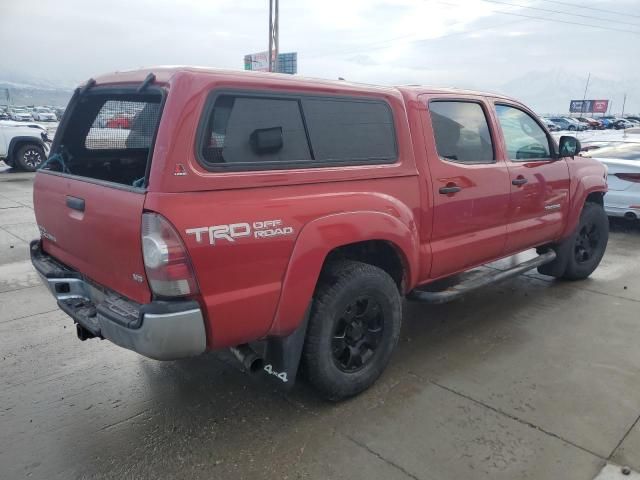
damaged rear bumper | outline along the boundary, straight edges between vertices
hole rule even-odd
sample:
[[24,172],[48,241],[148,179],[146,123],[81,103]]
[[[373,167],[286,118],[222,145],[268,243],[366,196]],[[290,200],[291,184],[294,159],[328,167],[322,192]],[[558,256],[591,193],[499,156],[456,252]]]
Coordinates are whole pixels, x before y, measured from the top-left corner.
[[154,301],[148,304],[138,304],[88,280],[80,273],[62,264],[42,250],[40,240],[35,240],[30,244],[31,259],[43,282],[57,300],[58,306],[73,319],[78,326],[79,338],[83,339],[95,337],[107,339],[120,346],[137,352],[150,358],[161,360],[170,360],[188,357],[203,353],[206,348],[206,334],[202,312],[197,302],[188,300],[162,301]]

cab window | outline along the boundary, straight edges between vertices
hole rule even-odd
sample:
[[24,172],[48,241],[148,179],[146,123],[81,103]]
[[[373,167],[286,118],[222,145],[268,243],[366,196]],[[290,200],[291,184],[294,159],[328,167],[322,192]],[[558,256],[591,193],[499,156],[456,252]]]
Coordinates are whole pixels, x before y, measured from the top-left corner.
[[494,151],[487,119],[481,105],[475,102],[455,101],[442,101],[436,100],[430,102],[429,107],[437,151],[440,158],[446,161],[469,164],[490,163],[495,162]]
[[519,109],[505,105],[496,105],[496,110],[498,118],[503,134],[509,159],[513,161],[527,161],[535,159],[550,159],[552,156],[548,137],[543,129],[530,115]]

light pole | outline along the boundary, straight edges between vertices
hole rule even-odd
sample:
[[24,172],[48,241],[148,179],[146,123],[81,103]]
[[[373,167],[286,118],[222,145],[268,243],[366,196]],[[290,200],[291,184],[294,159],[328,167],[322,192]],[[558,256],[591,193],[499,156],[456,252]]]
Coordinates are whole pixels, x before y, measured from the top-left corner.
[[279,0],[269,0],[269,56],[268,63],[270,72],[278,71],[279,34]]

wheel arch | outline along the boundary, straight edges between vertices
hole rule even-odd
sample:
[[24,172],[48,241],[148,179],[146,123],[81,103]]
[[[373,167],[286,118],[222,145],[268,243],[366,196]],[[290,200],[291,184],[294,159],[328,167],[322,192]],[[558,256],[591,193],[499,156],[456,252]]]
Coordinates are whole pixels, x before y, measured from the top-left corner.
[[402,294],[411,289],[417,280],[419,241],[416,225],[386,213],[377,212],[352,212],[329,215],[315,220],[305,225],[298,236],[283,280],[280,299],[270,330],[269,335],[286,335],[293,331],[300,322],[312,298],[323,267],[334,258],[346,258],[372,264],[388,272],[394,279]]
[[41,147],[46,152],[46,148],[44,143],[41,138],[30,136],[17,136],[12,138],[9,144],[7,151],[7,159],[11,162],[12,166],[15,166],[15,160],[14,155],[21,145],[28,144],[35,144]]

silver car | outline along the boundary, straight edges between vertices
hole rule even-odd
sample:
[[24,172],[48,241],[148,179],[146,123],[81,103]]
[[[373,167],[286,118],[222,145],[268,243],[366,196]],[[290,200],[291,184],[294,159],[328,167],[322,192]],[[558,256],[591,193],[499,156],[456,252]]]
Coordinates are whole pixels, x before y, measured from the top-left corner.
[[34,121],[32,114],[28,110],[21,108],[10,108],[9,113],[10,119],[16,121]]
[[640,219],[640,133],[633,136],[638,138],[623,142],[612,142],[600,147],[591,149],[581,154],[599,160],[608,167],[608,191],[604,198],[604,204],[606,212],[610,216],[627,218],[631,220]]
[[48,109],[43,107],[35,107],[32,112],[33,120],[38,121],[57,121],[57,117],[56,117],[55,113]]

